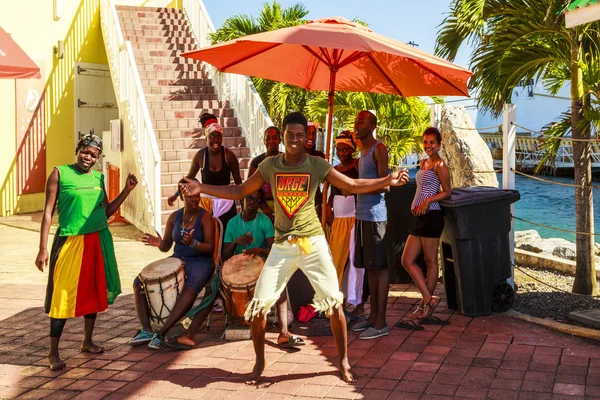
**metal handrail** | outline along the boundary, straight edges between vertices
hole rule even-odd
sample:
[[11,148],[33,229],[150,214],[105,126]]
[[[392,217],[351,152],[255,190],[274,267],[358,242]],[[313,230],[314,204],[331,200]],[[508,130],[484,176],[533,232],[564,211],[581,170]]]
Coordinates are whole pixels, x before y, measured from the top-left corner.
[[122,167],[125,171],[121,176],[126,176],[125,172],[136,172],[142,186],[131,194],[121,207],[122,215],[140,229],[144,231],[153,233],[161,228],[161,158],[135,60],[131,43],[124,40],[118,18],[117,12],[112,0],[101,0],[100,8],[101,26],[114,88],[119,102],[120,113],[123,123],[123,142]]

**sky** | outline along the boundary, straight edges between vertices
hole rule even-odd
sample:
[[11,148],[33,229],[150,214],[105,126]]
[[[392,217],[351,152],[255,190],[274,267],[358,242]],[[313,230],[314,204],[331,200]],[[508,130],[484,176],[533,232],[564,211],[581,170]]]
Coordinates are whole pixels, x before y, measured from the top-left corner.
[[[405,43],[412,41],[419,45],[419,49],[433,54],[437,33],[440,25],[449,11],[450,0],[306,0],[277,0],[285,7],[300,1],[310,11],[306,19],[315,19],[333,16],[340,16],[350,19],[357,18],[366,22],[374,32]],[[568,107],[563,100],[544,98],[536,96],[535,102],[528,102],[526,98],[519,100],[517,115],[520,121],[533,129],[539,129],[548,122],[554,120],[560,113],[553,110],[557,107],[562,110]],[[267,0],[203,0],[214,25],[218,29],[226,18],[237,14],[246,14],[256,17]],[[476,126],[483,127],[494,125],[499,121],[491,117],[478,115],[474,108],[467,109]],[[472,49],[464,44],[454,63],[468,69]],[[462,97],[446,97],[446,101],[452,101],[454,105],[473,106],[476,100]],[[536,92],[543,92],[542,87],[536,87]],[[470,93],[475,97],[477,93]],[[423,100],[429,101],[428,97]]]
[[[357,18],[366,22],[372,31],[406,43],[412,41],[419,45],[419,49],[433,54],[438,26],[443,20],[448,10],[449,0],[373,0],[369,1],[347,0],[278,0],[285,7],[300,1],[309,11],[308,19],[315,19],[333,16],[340,16],[350,19]],[[225,19],[233,15],[242,14],[257,16],[266,0],[203,0],[212,21],[216,28],[220,27]],[[455,63],[463,67],[468,68],[469,49],[465,48],[459,55]]]

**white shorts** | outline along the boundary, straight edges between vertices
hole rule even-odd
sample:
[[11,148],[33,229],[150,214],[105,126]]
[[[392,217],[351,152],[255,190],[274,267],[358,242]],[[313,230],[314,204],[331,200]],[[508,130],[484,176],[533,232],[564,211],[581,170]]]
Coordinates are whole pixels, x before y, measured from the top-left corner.
[[308,238],[313,249],[306,255],[298,244],[289,242],[277,243],[273,245],[257,282],[253,298],[246,308],[245,319],[250,320],[261,314],[266,315],[279,298],[287,283],[296,270],[300,268],[305,274],[315,291],[315,295],[313,299],[313,306],[316,311],[323,312],[329,317],[333,312],[334,308],[341,306],[343,299],[343,294],[339,289],[337,274],[325,236],[321,235]]

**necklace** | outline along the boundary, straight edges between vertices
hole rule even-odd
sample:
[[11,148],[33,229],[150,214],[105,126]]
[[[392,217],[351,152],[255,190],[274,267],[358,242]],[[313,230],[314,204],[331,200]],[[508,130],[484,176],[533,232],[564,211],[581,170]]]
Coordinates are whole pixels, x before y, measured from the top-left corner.
[[249,234],[251,234],[252,233],[254,228],[256,224],[257,218],[258,220],[258,215],[256,215],[254,219],[254,221],[251,227],[250,231],[247,230],[246,223],[243,218],[241,218],[242,220],[244,231]]
[[[185,232],[195,215],[195,213],[193,213],[187,223],[186,224],[184,220],[183,223],[184,226],[183,226],[180,231],[181,236],[183,236]],[[185,209],[183,212],[182,221],[185,217]]]

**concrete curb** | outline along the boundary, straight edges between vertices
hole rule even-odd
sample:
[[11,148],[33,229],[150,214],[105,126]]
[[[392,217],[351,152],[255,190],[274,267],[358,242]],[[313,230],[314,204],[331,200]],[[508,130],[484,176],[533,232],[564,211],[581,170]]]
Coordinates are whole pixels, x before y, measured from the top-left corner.
[[[575,277],[576,265],[575,261],[560,258],[550,255],[540,253],[536,253],[516,248],[514,250],[514,260],[517,265],[536,268],[563,273]],[[599,277],[600,275],[600,267],[596,267],[596,272]]]
[[600,330],[598,330],[582,327],[567,324],[558,322],[557,321],[539,318],[526,315],[514,310],[508,310],[505,315],[524,321],[536,324],[560,332],[584,338],[600,341]]

